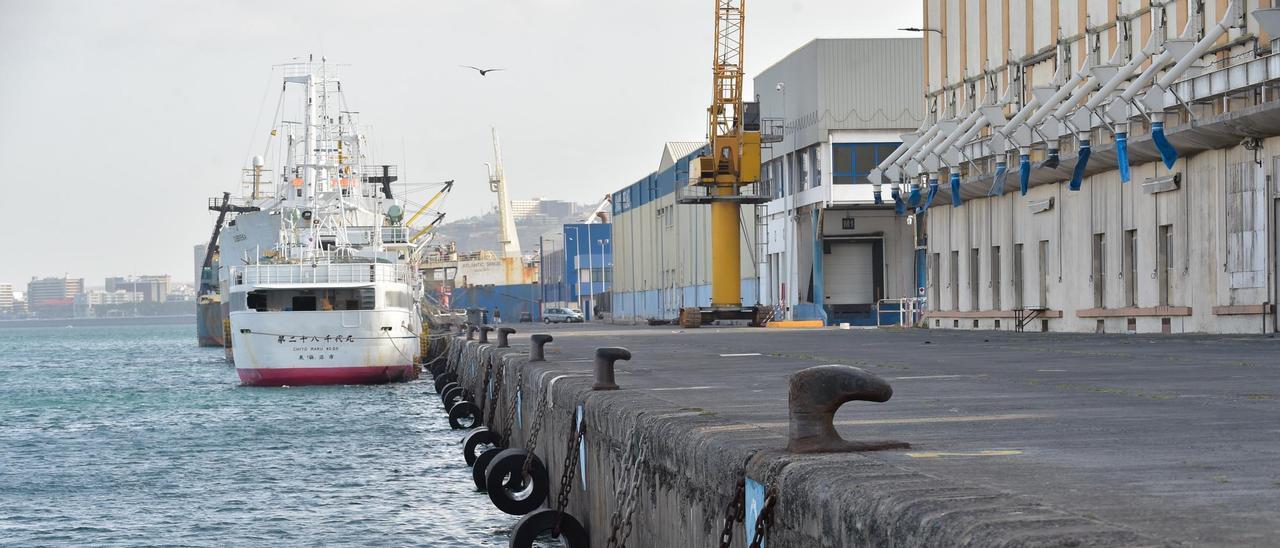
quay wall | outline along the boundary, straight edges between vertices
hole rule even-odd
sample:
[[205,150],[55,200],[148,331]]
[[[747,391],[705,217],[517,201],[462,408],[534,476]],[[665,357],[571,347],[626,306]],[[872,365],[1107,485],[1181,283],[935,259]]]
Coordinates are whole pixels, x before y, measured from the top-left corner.
[[[554,506],[577,409],[582,405],[586,434],[586,490],[577,476],[566,509],[588,529],[592,546],[605,546],[620,497],[617,491],[632,434],[639,434],[646,448],[628,546],[717,547],[725,513],[744,475],[762,484],[775,486],[778,494],[767,545],[812,547],[871,546],[1153,546],[1161,543],[1119,526],[1050,508],[1030,498],[916,472],[857,453],[796,455],[785,452],[786,436],[756,425],[726,420],[706,409],[679,407],[644,389],[627,389],[631,375],[619,375],[620,391],[593,391],[591,355],[570,354],[548,345],[547,362],[527,362],[527,336],[507,350],[449,335],[448,369],[459,374],[459,383],[473,391],[485,411],[485,368],[492,364],[492,377],[502,368],[503,386],[496,390],[497,412],[484,420],[491,429],[503,430],[513,396],[520,405],[512,431],[512,447],[525,446],[543,389],[550,392],[535,452],[546,466],[551,485],[547,505]],[[743,523],[735,523],[732,547],[745,546]]]

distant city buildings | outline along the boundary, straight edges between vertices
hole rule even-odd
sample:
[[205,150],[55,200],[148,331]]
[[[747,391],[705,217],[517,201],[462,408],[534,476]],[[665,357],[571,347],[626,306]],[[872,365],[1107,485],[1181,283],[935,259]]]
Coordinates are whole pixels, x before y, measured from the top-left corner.
[[144,295],[140,292],[118,289],[113,291],[103,290],[90,290],[85,295],[87,305],[91,307],[96,306],[130,304],[144,302]]
[[33,315],[47,317],[69,317],[73,315],[76,298],[84,292],[84,279],[64,277],[33,278],[27,285],[27,301],[29,310]]
[[26,292],[15,291],[12,283],[0,282],[0,317],[12,319],[41,318],[117,317],[192,314],[196,288],[186,284],[172,284],[170,275],[160,275],[118,276],[105,278],[105,287],[86,288],[84,278],[58,277],[33,278],[27,283]]
[[171,282],[170,275],[148,275],[121,277],[108,277],[105,281],[106,292],[115,292],[120,291],[141,293],[143,299],[138,302],[159,303],[166,302],[170,289]]
[[14,295],[12,283],[0,283],[0,313],[12,313],[14,306]]

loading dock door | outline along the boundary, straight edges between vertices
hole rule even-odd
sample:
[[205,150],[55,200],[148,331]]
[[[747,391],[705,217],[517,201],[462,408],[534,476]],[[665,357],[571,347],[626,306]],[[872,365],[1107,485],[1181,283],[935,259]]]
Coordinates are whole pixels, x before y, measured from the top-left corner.
[[830,253],[823,256],[823,277],[825,302],[829,305],[874,305],[874,294],[876,265],[873,256],[873,244],[869,242],[830,242]]

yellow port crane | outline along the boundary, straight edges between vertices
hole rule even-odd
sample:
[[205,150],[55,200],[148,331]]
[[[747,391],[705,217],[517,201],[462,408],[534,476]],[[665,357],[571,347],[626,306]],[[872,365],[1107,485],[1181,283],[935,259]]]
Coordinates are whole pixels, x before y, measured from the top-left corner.
[[742,187],[759,183],[761,143],[759,103],[743,101],[743,61],[745,0],[713,0],[715,5],[715,27],[713,61],[712,101],[708,111],[708,154],[698,159],[695,184],[706,189],[706,193],[682,197],[681,203],[711,204],[711,309],[688,309],[682,313],[681,324],[694,325],[713,319],[747,319],[757,326],[761,320],[759,307],[743,307],[741,288],[740,210],[742,205],[763,202],[762,196],[743,194]]

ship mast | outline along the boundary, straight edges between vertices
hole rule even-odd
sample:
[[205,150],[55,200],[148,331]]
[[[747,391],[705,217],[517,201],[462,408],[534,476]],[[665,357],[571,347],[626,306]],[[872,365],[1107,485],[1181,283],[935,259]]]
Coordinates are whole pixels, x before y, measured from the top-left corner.
[[491,128],[494,152],[495,163],[493,167],[486,166],[489,170],[489,176],[490,190],[497,193],[499,224],[499,235],[500,257],[505,258],[521,257],[521,249],[513,215],[510,207],[503,168],[498,134],[495,128]]

